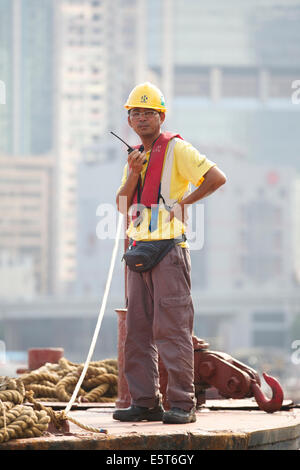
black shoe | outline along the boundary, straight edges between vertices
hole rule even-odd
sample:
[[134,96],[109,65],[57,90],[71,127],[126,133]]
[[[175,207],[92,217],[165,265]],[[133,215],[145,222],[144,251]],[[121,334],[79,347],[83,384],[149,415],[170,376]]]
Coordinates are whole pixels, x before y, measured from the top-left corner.
[[121,421],[126,421],[137,422],[145,420],[148,421],[161,421],[163,417],[164,411],[163,407],[159,404],[152,408],[143,407],[132,405],[128,408],[124,409],[117,409],[113,414],[113,419]]
[[193,408],[189,411],[185,411],[185,410],[178,408],[174,407],[169,410],[170,411],[165,411],[163,415],[163,423],[172,424],[182,424],[196,422],[196,416],[195,409]]

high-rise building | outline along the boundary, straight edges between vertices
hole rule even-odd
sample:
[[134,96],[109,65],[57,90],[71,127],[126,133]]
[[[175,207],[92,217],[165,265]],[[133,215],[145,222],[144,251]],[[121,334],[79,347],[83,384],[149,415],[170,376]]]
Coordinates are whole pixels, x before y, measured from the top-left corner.
[[292,249],[294,236],[293,225],[293,202],[294,198],[293,187],[295,180],[294,168],[290,166],[272,166],[268,163],[259,164],[242,155],[226,153],[219,149],[218,163],[227,175],[228,183],[214,195],[205,201],[205,236],[203,248],[199,253],[193,252],[192,256],[199,256],[199,266],[203,255],[205,266],[205,281],[198,281],[196,274],[194,281],[195,288],[220,293],[237,291],[238,292],[283,290],[288,290],[294,287],[294,254]]
[[129,87],[133,85],[136,69],[133,65],[136,40],[136,24],[133,28],[135,16],[135,4],[128,1],[112,0],[2,0],[0,5],[0,83],[5,86],[6,103],[0,106],[0,151],[2,155],[26,156],[35,155],[40,158],[51,151],[55,157],[55,183],[54,196],[56,201],[55,240],[56,251],[53,261],[56,274],[55,291],[60,292],[69,291],[76,280],[77,238],[77,168],[80,161],[101,161],[116,158],[116,145],[109,131],[120,132],[123,125],[122,104]]
[[13,150],[13,104],[12,100],[13,92],[13,56],[12,52],[13,48],[13,2],[9,0],[0,1],[0,78],[2,86],[2,91],[5,90],[5,105],[1,98],[0,111],[0,151],[7,153],[11,153]]
[[0,99],[0,130],[1,228],[0,232],[1,298],[31,298],[37,295],[47,295],[53,291],[54,271],[52,248],[55,234],[54,221],[52,217],[52,195],[54,191],[54,161],[52,152],[54,145],[53,125],[54,119],[53,101],[54,97],[54,71],[53,18],[54,4],[52,0],[2,0],[0,4],[0,79],[5,95],[4,100]]
[[1,154],[26,155],[41,155],[52,150],[53,144],[53,101],[54,85],[53,66],[54,60],[53,37],[53,12],[54,4],[52,0],[3,0],[0,4],[0,80],[4,82],[6,91],[6,103],[0,107],[0,150]]
[[57,134],[58,174],[57,215],[58,224],[57,267],[57,289],[63,292],[69,292],[77,279],[77,211],[78,207],[77,194],[77,169],[80,161],[103,161],[114,158],[114,148],[109,130],[119,131],[121,115],[116,111],[122,99],[122,29],[121,0],[110,2],[106,0],[63,0],[57,4],[56,19],[56,34],[59,38],[57,61],[57,81],[58,91],[56,136]]
[[49,294],[53,291],[54,276],[53,259],[54,223],[52,198],[53,190],[53,157],[49,155],[37,156],[28,156],[16,157],[11,155],[6,157],[0,156],[0,288],[0,299],[26,299]]
[[292,95],[295,91],[292,86],[295,81],[300,79],[300,67],[297,59],[300,55],[300,0],[288,0],[283,3],[279,0],[255,1],[249,2],[237,0],[222,2],[215,0],[208,2],[176,0],[162,2],[155,0],[145,1],[145,33],[141,41],[145,43],[146,63],[144,78],[155,73],[157,83],[163,87],[170,110],[167,117],[168,125],[181,132],[184,137],[204,145],[217,143],[227,149],[234,148],[250,155],[252,160],[268,162],[272,164],[290,163],[299,168],[300,143],[297,134],[300,105],[293,104]]

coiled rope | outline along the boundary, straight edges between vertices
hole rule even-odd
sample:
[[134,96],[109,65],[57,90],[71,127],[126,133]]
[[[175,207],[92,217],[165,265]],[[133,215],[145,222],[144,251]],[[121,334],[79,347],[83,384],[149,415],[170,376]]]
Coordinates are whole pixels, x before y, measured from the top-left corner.
[[[55,378],[55,374],[42,378],[47,382],[39,385],[43,388],[25,390],[25,386],[22,380],[18,379],[14,382],[6,378],[2,387],[6,387],[9,380],[9,385],[12,389],[8,388],[6,394],[2,397],[0,392],[2,416],[0,416],[0,442],[19,437],[34,437],[43,433],[48,427],[50,419],[58,430],[62,428],[64,422],[68,420],[80,427],[89,431],[97,433],[107,433],[107,430],[84,425],[68,415],[80,391],[82,399],[94,400],[100,393],[102,394],[99,398],[110,389],[112,394],[116,387],[115,376],[106,370],[106,378],[107,382],[101,382],[100,378],[96,379],[87,375],[87,381],[93,378],[93,381],[83,383],[89,368],[89,367],[101,326],[107,302],[108,294],[110,289],[114,267],[116,259],[123,219],[123,215],[119,213],[116,236],[109,269],[105,290],[94,333],[86,360],[83,367],[80,367],[81,373],[78,379],[78,373],[76,379],[77,383],[71,396],[68,392],[69,382],[75,383],[74,379],[66,378],[62,384],[54,382]],[[65,392],[69,401],[64,411],[55,411],[50,407],[46,407],[37,401],[34,397],[34,393],[51,393],[53,383],[56,383],[55,391],[64,396]],[[11,407],[16,408],[19,404],[18,399],[22,404],[25,397],[30,402],[34,405],[34,409],[28,406],[23,406],[22,419],[16,418],[16,423],[14,424],[13,416],[18,414],[20,410],[11,411]],[[99,380],[97,386],[98,390],[87,393],[84,387],[96,382]],[[14,396],[18,403],[9,400]],[[72,363],[64,363],[70,368]],[[92,364],[90,370],[96,366]],[[19,392],[11,394],[12,391]],[[29,380],[28,376],[25,380]],[[18,390],[21,389],[22,393]]]
[[24,406],[23,403],[26,397],[25,387],[23,383],[20,379],[16,379],[5,377],[0,377],[0,398],[2,415],[0,417],[0,444],[11,439],[31,437],[40,437],[48,428],[49,423],[51,419],[48,413],[44,409],[36,410],[29,406]]
[[[57,401],[62,402],[68,402],[69,400],[84,366],[83,364],[75,364],[65,358],[61,358],[57,364],[48,363],[38,369],[20,376],[25,388],[27,400],[33,404],[36,409],[46,411],[49,415],[53,424],[56,429],[61,429],[66,421],[64,412],[55,411],[49,406],[45,406],[40,402],[53,402]],[[78,396],[78,401],[85,402],[112,402],[116,400],[117,396],[118,372],[118,364],[116,359],[107,359],[90,363],[79,391]],[[78,426],[93,432],[106,432],[105,430],[91,427],[80,423],[72,417],[66,418]]]
[[[43,402],[47,401],[56,402],[54,401],[67,402],[70,400],[73,391],[80,375],[83,369],[83,365],[73,363],[65,358],[61,358],[57,364],[48,363],[36,370],[21,375],[19,379],[23,382],[26,391],[32,391],[36,399]],[[118,370],[118,364],[116,359],[107,359],[102,361],[91,362],[88,368],[83,382],[79,390],[78,396],[82,402],[111,402],[116,400],[117,396]]]

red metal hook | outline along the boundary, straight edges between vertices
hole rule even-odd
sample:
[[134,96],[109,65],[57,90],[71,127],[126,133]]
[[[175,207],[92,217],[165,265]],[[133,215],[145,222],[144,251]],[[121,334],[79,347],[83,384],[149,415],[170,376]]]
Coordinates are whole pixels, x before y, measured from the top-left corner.
[[282,405],[284,396],[283,391],[278,381],[273,377],[269,376],[265,373],[262,374],[267,384],[271,387],[273,395],[270,400],[267,399],[261,390],[256,381],[252,381],[251,385],[254,396],[258,404],[260,409],[269,413],[272,413],[280,410]]

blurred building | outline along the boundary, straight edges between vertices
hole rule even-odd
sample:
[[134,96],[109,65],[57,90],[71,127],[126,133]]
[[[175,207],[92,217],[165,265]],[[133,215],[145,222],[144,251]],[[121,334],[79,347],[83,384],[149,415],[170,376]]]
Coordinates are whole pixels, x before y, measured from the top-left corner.
[[2,0],[0,4],[0,79],[4,82],[6,90],[6,104],[0,106],[0,153],[15,155],[41,155],[52,150],[53,144],[53,126],[54,112],[53,108],[54,96],[54,79],[53,16],[54,4],[52,0]]
[[[104,292],[114,245],[119,214],[116,209],[115,198],[121,179],[121,170],[119,159],[111,162],[83,162],[79,165],[78,178],[78,229],[77,233],[78,247],[77,261],[78,265],[78,272],[75,292],[77,296],[89,299],[101,298]],[[119,242],[119,249],[113,276],[110,294],[116,298],[116,307],[123,307],[125,298],[124,285],[124,265],[121,261],[124,250],[124,231]],[[124,161],[127,154],[125,149]]]
[[0,286],[0,300],[31,299],[38,295],[46,295],[53,292],[53,244],[55,235],[53,225],[53,205],[52,201],[53,189],[53,160],[52,156],[34,157],[29,157],[0,156],[0,163]]
[[127,17],[122,14],[128,2],[124,4],[121,0],[107,1],[83,0],[63,0],[56,4],[56,34],[58,39],[57,72],[58,99],[57,104],[56,146],[58,158],[58,189],[57,200],[58,213],[57,282],[57,291],[62,293],[73,292],[77,279],[80,274],[77,268],[78,245],[77,232],[78,217],[77,180],[77,167],[80,162],[104,162],[116,158],[116,146],[110,131],[121,132],[123,116],[120,111],[123,100],[123,84],[126,77],[123,66],[127,51],[127,31],[124,27]]
[[[201,250],[191,251],[192,267],[193,295],[195,299],[195,310],[199,316],[195,322],[195,328],[199,335],[217,341],[221,348],[232,351],[244,347],[268,347],[289,349],[292,319],[300,312],[296,301],[298,288],[295,273],[294,225],[296,221],[294,185],[295,181],[295,172],[293,167],[254,163],[241,154],[232,154],[215,149],[218,156],[218,163],[228,176],[227,184],[204,202],[204,244]],[[195,228],[195,222],[192,217],[191,221]],[[215,150],[207,148],[208,153]]]
[[238,291],[289,289],[295,285],[294,271],[295,267],[293,247],[294,229],[294,194],[293,187],[295,180],[295,172],[293,167],[285,166],[273,166],[266,163],[257,164],[241,154],[233,154],[220,149],[207,149],[207,153],[216,153],[219,167],[223,169],[228,179],[227,184],[214,194],[205,200],[205,236],[203,250],[197,252],[193,252],[193,256],[199,256],[199,264],[201,264],[201,251],[204,257],[202,270],[206,273],[198,283],[195,276],[195,282],[200,288],[221,291],[240,290]]
[[54,66],[54,3],[50,0],[39,1],[35,0],[5,0],[0,3],[0,78],[5,87],[5,103],[0,105],[0,163],[1,185],[0,274],[1,280],[0,295],[1,299],[31,299],[38,295],[45,295],[53,292],[53,282],[54,268],[52,252],[55,236],[54,220],[52,216],[52,198],[54,193],[55,175],[53,154],[54,142],[54,103],[55,89]]
[[0,85],[5,87],[6,99],[5,105],[0,105],[0,154],[28,157],[34,155],[40,158],[51,151],[55,157],[55,180],[54,193],[56,209],[55,244],[56,250],[53,265],[55,276],[55,293],[69,293],[76,282],[77,270],[77,166],[80,161],[101,161],[114,158],[116,149],[109,129],[120,133],[121,120],[120,105],[123,101],[123,90],[128,74],[132,77],[132,61],[124,60],[128,51],[128,58],[133,57],[131,50],[132,41],[130,24],[134,8],[129,2],[100,0],[63,0],[58,2],[54,0],[3,0],[0,4]]
[[[254,162],[268,162],[272,165],[285,163],[299,168],[300,143],[297,129],[300,106],[292,103],[292,83],[300,77],[300,65],[295,58],[300,56],[300,0],[288,0],[283,3],[277,0],[245,2],[238,0],[201,2],[180,0],[152,1],[142,0],[145,7],[144,24],[145,35],[139,39],[145,45],[143,53],[146,57],[143,78],[156,76],[156,82],[163,88],[170,111],[167,117],[167,126],[179,130],[185,138],[204,145],[216,145],[234,148],[248,154]],[[211,155],[216,159],[219,155]]]

